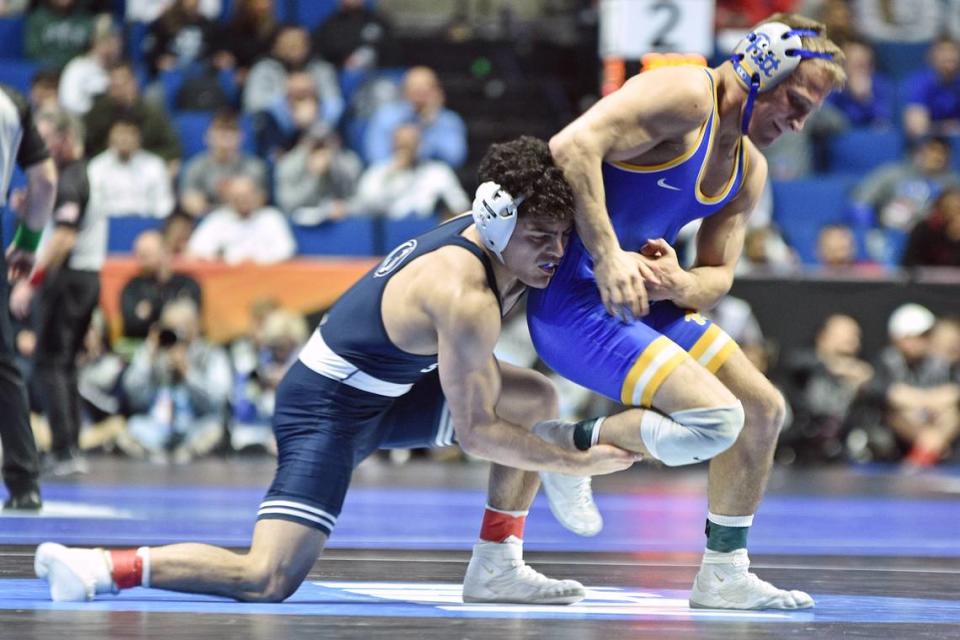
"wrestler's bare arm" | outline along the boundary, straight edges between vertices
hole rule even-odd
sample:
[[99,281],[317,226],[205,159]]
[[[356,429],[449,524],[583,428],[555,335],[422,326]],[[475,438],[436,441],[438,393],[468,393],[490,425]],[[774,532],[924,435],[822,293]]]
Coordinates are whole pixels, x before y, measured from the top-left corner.
[[496,406],[500,396],[501,376],[493,352],[501,327],[499,305],[483,279],[483,269],[473,257],[467,257],[476,264],[462,280],[452,276],[456,266],[446,265],[444,281],[431,288],[423,302],[437,329],[439,371],[441,383],[452,417],[454,428],[461,447],[470,454],[508,466],[531,471],[543,470],[582,475],[608,474],[628,467],[636,460],[631,453],[612,447],[595,447],[585,452],[566,450],[545,441],[518,425],[506,422],[496,415]]
[[[595,262],[598,282],[607,309],[616,316],[620,308],[641,316],[646,310],[646,300],[636,263],[628,259],[621,250],[607,212],[601,169],[603,159],[620,160],[635,158],[665,141],[680,138],[703,123],[713,106],[709,82],[702,69],[690,67],[651,71],[632,78],[621,89],[606,97],[551,139],[550,146],[555,159],[573,188],[576,202],[576,226],[580,236]],[[652,274],[642,273],[648,279]]]
[[674,301],[681,306],[696,309],[708,309],[716,305],[722,297],[728,293],[733,283],[735,268],[743,249],[748,219],[760,198],[766,183],[767,165],[764,156],[745,137],[744,142],[747,146],[748,165],[746,178],[740,193],[718,213],[703,220],[696,240],[697,254],[693,268],[689,270],[690,278],[685,289]]

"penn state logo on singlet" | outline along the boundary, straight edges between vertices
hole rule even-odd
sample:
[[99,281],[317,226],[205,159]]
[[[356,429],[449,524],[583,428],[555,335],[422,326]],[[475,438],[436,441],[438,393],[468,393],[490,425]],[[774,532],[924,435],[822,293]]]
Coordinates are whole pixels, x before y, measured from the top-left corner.
[[375,278],[383,277],[389,274],[397,268],[409,255],[415,251],[418,243],[416,239],[412,239],[396,247],[391,253],[386,256],[377,269],[374,274]]

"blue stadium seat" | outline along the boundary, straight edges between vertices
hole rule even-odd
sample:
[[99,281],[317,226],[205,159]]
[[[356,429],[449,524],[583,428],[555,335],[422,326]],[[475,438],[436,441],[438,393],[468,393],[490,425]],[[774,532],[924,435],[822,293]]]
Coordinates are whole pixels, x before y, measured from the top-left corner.
[[333,223],[325,223],[315,226],[292,225],[299,255],[329,255],[362,256],[374,255],[374,221],[370,218],[352,218]]
[[154,217],[134,216],[109,217],[108,246],[108,253],[131,253],[137,236],[145,230],[158,229],[162,226],[163,221]]
[[0,58],[11,58],[15,59],[22,58],[24,54],[23,45],[23,38],[25,23],[24,17],[7,17],[5,18],[0,18]]
[[180,139],[184,161],[205,150],[205,133],[212,118],[212,114],[200,111],[185,111],[174,114],[174,122]]
[[383,221],[384,225],[383,243],[384,245],[378,253],[387,253],[395,247],[408,240],[424,233],[436,226],[440,221],[438,217],[419,218],[411,217],[398,220],[387,220]]
[[772,183],[774,203],[773,219],[783,233],[788,244],[796,250],[804,264],[816,264],[816,238],[821,227],[829,223],[847,222],[848,195],[856,183],[856,178],[849,176],[823,176],[815,178]]
[[926,42],[916,43],[884,42],[874,42],[877,68],[888,75],[895,81],[900,81],[923,66],[930,43]]
[[295,21],[312,31],[317,26],[336,10],[338,4],[337,0],[291,0],[296,9]]
[[141,66],[145,64],[145,58],[143,44],[149,29],[149,24],[140,22],[127,22],[124,26],[125,44],[127,56],[136,66]]
[[900,130],[881,131],[870,129],[854,129],[832,138],[830,142],[830,169],[832,173],[861,175],[883,164],[901,160],[903,156],[903,140]]
[[9,85],[18,90],[26,94],[29,90],[30,84],[33,77],[40,67],[36,63],[20,59],[0,59],[0,82]]

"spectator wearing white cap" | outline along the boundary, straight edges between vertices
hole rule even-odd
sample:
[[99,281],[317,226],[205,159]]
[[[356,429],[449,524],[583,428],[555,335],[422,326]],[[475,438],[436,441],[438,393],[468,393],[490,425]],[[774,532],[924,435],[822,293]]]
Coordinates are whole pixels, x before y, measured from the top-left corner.
[[901,450],[906,454],[905,463],[915,466],[933,466],[949,451],[950,445],[960,432],[960,385],[951,381],[949,363],[931,350],[930,334],[937,320],[933,313],[921,305],[910,303],[897,308],[888,321],[889,346],[881,353],[875,366],[876,374],[871,390],[884,409],[884,422],[891,431]]

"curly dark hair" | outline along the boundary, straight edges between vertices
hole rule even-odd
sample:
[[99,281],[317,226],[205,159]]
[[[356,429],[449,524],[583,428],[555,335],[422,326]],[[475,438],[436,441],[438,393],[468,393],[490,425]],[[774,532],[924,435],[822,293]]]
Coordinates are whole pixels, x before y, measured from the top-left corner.
[[518,210],[518,216],[555,221],[573,221],[575,207],[573,191],[560,169],[555,163],[547,143],[538,138],[527,135],[509,141],[491,145],[481,161],[478,172],[479,183],[494,181],[515,198],[523,195],[528,196]]

